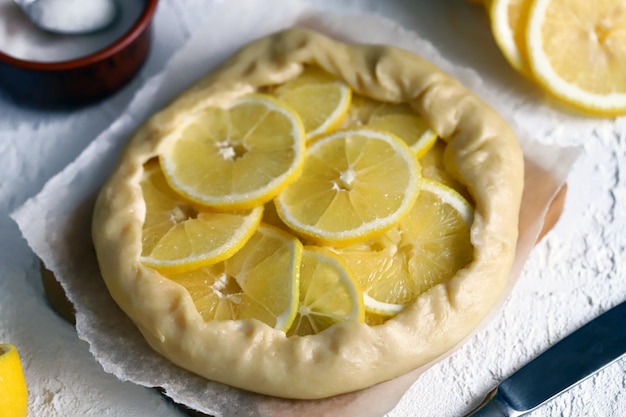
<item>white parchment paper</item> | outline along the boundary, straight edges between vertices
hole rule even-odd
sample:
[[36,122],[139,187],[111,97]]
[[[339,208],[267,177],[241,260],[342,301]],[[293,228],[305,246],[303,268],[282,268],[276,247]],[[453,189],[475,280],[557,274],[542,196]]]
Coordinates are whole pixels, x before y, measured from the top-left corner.
[[89,343],[91,352],[104,369],[122,379],[149,387],[161,387],[173,400],[198,411],[216,416],[261,416],[265,417],[302,416],[382,416],[393,407],[408,388],[432,363],[396,379],[365,390],[318,401],[295,401],[266,397],[205,380],[175,366],[151,350],[138,331],[111,299],[99,274],[90,236],[91,213],[96,193],[111,170],[123,145],[138,125],[193,82],[210,71],[238,48],[259,37],[295,25],[309,27],[347,41],[369,43],[392,44],[419,53],[461,81],[497,109],[511,124],[518,135],[526,156],[526,185],[520,223],[521,233],[511,283],[514,284],[535,242],[550,202],[563,183],[578,153],[575,149],[549,147],[530,140],[527,132],[515,125],[512,110],[507,103],[488,91],[478,74],[445,61],[433,46],[415,33],[407,31],[392,22],[375,15],[336,15],[317,12],[296,1],[266,0],[261,8],[254,0],[230,0],[221,4],[219,12],[207,17],[206,23],[175,56],[163,72],[148,82],[119,119],[93,141],[76,160],[48,182],[40,193],[28,201],[13,214],[30,246],[56,276],[76,309],[76,326],[79,337]]

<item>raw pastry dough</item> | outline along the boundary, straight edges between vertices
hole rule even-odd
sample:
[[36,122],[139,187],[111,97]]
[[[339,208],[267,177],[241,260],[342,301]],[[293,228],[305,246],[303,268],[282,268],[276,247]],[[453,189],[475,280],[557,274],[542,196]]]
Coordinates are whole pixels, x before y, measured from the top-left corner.
[[[519,210],[523,184],[523,157],[514,134],[497,114],[455,80],[425,60],[406,51],[391,47],[344,44],[309,30],[291,29],[259,40],[246,47],[141,126],[129,142],[114,172],[101,191],[94,211],[93,236],[102,275],[113,298],[139,329],[152,348],[180,366],[209,379],[252,391],[285,398],[316,399],[360,389],[398,376],[427,363],[451,349],[473,330],[496,303],[506,287],[515,250]],[[460,182],[466,186],[477,207],[471,237],[475,249],[473,262],[448,282],[433,287],[396,317],[379,326],[371,326],[361,323],[342,323],[313,336],[290,337],[257,321],[203,321],[186,289],[140,263],[142,224],[145,212],[139,184],[144,164],[164,150],[168,142],[163,139],[178,126],[185,117],[206,107],[224,105],[234,98],[266,86],[283,82],[299,74],[304,65],[317,65],[346,82],[357,92],[381,101],[408,102],[448,144],[444,157],[446,168]]]

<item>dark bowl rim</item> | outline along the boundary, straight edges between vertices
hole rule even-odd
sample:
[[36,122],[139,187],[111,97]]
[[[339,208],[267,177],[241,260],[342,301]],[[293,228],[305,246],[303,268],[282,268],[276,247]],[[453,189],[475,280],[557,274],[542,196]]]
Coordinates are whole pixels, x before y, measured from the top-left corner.
[[78,58],[65,61],[44,62],[38,61],[24,60],[10,56],[0,51],[0,61],[21,69],[35,70],[44,72],[49,71],[51,72],[56,71],[83,68],[95,63],[100,62],[116,54],[127,47],[147,30],[152,22],[159,0],[146,0],[141,14],[131,28],[115,41],[104,48],[90,54]]

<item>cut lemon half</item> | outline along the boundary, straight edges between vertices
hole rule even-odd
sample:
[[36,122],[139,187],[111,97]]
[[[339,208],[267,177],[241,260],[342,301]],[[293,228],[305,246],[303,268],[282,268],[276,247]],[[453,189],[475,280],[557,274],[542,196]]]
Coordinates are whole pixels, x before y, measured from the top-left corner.
[[365,308],[369,312],[384,316],[392,316],[403,310],[405,306],[415,301],[419,295],[434,286],[450,279],[462,268],[471,262],[473,254],[473,247],[470,240],[470,228],[473,221],[473,210],[469,203],[456,191],[440,183],[427,179],[422,179],[420,195],[412,209],[399,225],[383,234],[365,242],[333,250],[345,259],[363,288]]
[[300,291],[298,312],[288,335],[302,335],[316,334],[333,325],[341,322],[350,321],[363,322],[365,312],[363,302],[363,294],[358,283],[349,268],[342,259],[332,252],[321,247],[309,246],[304,248],[300,273]]
[[526,35],[528,57],[534,78],[548,91],[564,101],[585,112],[600,115],[617,115],[626,113],[626,12],[626,6],[622,0],[607,0],[599,2],[591,2],[583,0],[537,0],[532,3],[529,13]]
[[11,344],[0,344],[0,417],[26,417],[28,412],[28,392],[19,355],[15,346]]
[[206,321],[215,320],[232,320],[257,319],[276,329],[286,331],[292,324],[298,309],[299,278],[302,253],[302,245],[299,240],[271,226],[261,224],[257,231],[241,250],[223,262],[181,274],[166,274],[166,277],[184,286],[190,294],[199,312]]
[[250,208],[268,201],[298,176],[302,166],[305,148],[304,130],[298,114],[270,95],[253,94],[236,99],[228,109],[211,107],[194,116],[175,132],[169,140],[169,145],[160,155],[161,164],[166,177],[172,188],[185,197],[197,203],[224,209],[235,209]]
[[331,131],[340,124],[347,113],[351,99],[351,89],[344,83],[317,67],[306,67],[300,75],[277,88],[274,93],[292,108],[298,112],[302,119],[306,133],[309,139]]
[[322,137],[310,144],[301,176],[278,195],[275,200],[278,216],[294,231],[315,242],[333,245],[361,241],[396,225],[409,211],[418,195],[421,169],[415,156],[404,142],[390,133],[363,128],[341,131]]
[[260,206],[249,210],[236,212],[220,212],[188,202],[170,188],[158,164],[147,164],[143,179],[140,183],[146,207],[145,219],[142,229],[142,251],[141,260],[145,265],[160,271],[181,272],[199,268],[206,265],[219,262],[231,256],[240,249],[253,234],[260,223],[264,208]]
[[490,18],[492,32],[499,48],[509,63],[518,71],[523,74],[529,75],[529,66],[528,59],[526,55],[526,43],[525,39],[527,18],[532,0],[491,0],[486,3],[487,10]]

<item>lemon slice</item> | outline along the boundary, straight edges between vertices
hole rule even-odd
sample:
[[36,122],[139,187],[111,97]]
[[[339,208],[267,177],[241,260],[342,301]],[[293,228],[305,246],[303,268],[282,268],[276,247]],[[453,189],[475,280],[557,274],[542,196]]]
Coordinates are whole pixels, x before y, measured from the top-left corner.
[[223,209],[235,209],[250,208],[270,200],[285,186],[296,178],[302,167],[305,148],[304,130],[298,115],[279,101],[269,95],[253,94],[238,99],[227,109],[211,107],[192,117],[168,139],[170,145],[160,154],[160,161],[169,184],[180,194],[195,202]]
[[415,154],[419,159],[433,147],[437,140],[437,134],[430,129],[428,123],[421,117],[407,104],[403,104],[381,103],[370,117],[367,126],[375,129],[384,130],[392,133],[401,138]]
[[373,114],[382,103],[363,95],[353,92],[349,108],[347,114],[342,120],[338,128],[342,129],[359,127],[367,123]]
[[332,252],[321,247],[307,246],[303,250],[300,277],[300,292],[298,313],[287,335],[301,335],[316,334],[337,323],[348,321],[364,322],[363,294],[358,283],[349,268],[342,259]]
[[419,159],[434,146],[437,140],[437,134],[431,130],[427,122],[420,116],[407,103],[383,103],[364,96],[354,94],[349,111],[342,125],[346,127],[360,125],[374,129],[387,131],[394,134],[403,140],[416,155]]
[[304,168],[301,176],[276,197],[275,202],[278,214],[285,224],[298,233],[315,242],[326,244],[345,244],[364,240],[397,224],[409,211],[418,195],[421,170],[415,156],[403,141],[389,133],[362,128],[337,132],[314,141],[308,148]]
[[486,5],[491,23],[491,29],[497,44],[503,54],[509,63],[518,71],[523,74],[529,74],[529,68],[528,59],[526,55],[525,36],[525,30],[529,11],[532,0],[490,0]]
[[0,417],[26,417],[28,412],[28,392],[19,355],[15,346],[11,344],[0,344]]
[[422,168],[422,173],[423,177],[431,179],[444,184],[460,193],[464,198],[469,199],[470,197],[465,186],[458,182],[445,168],[443,160],[446,147],[446,143],[442,140],[437,140],[433,147],[419,160]]
[[257,231],[241,250],[223,262],[181,274],[165,274],[168,278],[184,286],[189,292],[199,312],[205,320],[232,320],[257,319],[276,329],[286,331],[291,325],[297,313],[300,267],[302,256],[302,245],[299,240],[271,226],[261,224]]
[[473,221],[473,209],[461,195],[452,189],[440,183],[427,179],[422,179],[420,195],[411,211],[398,226],[368,241],[342,248],[332,248],[335,252],[345,259],[359,281],[364,292],[364,300],[366,311],[385,316],[392,316],[401,311],[421,294],[437,284],[447,281],[472,260],[473,250],[470,239],[470,227]]
[[142,229],[142,261],[145,265],[161,271],[168,271],[172,273],[182,272],[219,262],[231,256],[242,247],[255,231],[261,220],[264,208],[260,206],[249,210],[236,212],[220,212],[185,201],[169,187],[158,164],[147,164],[143,179],[140,183],[146,207],[145,219]]
[[351,89],[344,83],[338,80],[318,67],[306,67],[299,76],[287,82],[276,89],[275,94],[283,101],[299,113],[302,119],[308,139],[331,131],[338,126],[347,113],[351,99]]
[[591,2],[583,0],[538,0],[533,2],[529,12],[526,36],[529,62],[535,79],[549,92],[582,111],[599,115],[617,115],[626,113],[626,79],[625,75],[626,61],[626,9],[622,0],[609,0],[601,2]]

